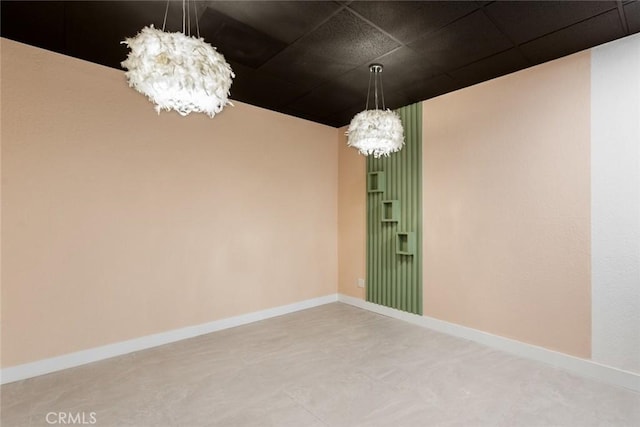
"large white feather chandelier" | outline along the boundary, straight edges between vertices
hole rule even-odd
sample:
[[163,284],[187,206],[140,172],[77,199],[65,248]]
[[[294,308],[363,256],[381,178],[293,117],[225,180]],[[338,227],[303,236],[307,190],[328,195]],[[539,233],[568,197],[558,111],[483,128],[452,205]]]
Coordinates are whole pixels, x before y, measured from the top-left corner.
[[[357,149],[364,155],[372,155],[376,158],[390,155],[390,153],[399,151],[404,146],[404,131],[400,118],[397,113],[385,108],[381,74],[384,67],[380,64],[371,64],[369,68],[370,74],[366,105],[365,110],[355,115],[352,120],[346,133],[348,137],[348,145]],[[373,81],[375,109],[369,111],[369,105],[372,82]],[[380,98],[378,91],[378,85],[380,89]]]
[[152,25],[143,28],[136,36],[123,41],[131,50],[126,60],[120,64],[129,71],[125,72],[130,87],[145,95],[154,104],[157,112],[174,110],[184,116],[192,112],[204,113],[213,118],[218,113],[227,105],[232,105],[228,98],[234,73],[222,54],[200,37],[197,10],[196,15],[197,37],[191,37],[189,5],[187,0],[182,0],[182,32],[164,32],[169,4],[168,0],[162,30],[156,28]]

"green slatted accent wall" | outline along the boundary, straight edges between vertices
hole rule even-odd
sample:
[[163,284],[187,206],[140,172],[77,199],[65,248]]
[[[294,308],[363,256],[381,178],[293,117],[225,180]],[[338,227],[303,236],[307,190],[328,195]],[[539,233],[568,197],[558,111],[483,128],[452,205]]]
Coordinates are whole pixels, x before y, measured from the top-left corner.
[[376,159],[372,156],[367,156],[367,280],[366,299],[371,302],[422,315],[422,178],[422,103],[417,103],[396,110],[400,116],[405,130],[405,145],[402,150],[389,156]]

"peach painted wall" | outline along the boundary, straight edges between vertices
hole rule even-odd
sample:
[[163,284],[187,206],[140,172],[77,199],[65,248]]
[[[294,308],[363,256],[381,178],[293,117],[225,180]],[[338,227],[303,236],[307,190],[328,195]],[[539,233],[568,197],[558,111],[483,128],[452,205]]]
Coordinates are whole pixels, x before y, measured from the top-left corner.
[[590,54],[584,52],[426,101],[423,105],[424,277],[424,315],[429,316],[581,357],[589,357],[591,328],[590,295]]
[[213,120],[201,114],[182,117],[174,113],[155,114],[150,102],[127,86],[123,72],[2,39],[2,367],[7,367],[93,347],[335,293],[337,286],[337,197],[338,157],[336,129],[236,102]]
[[352,297],[365,298],[365,289],[357,286],[358,278],[366,279],[366,158],[359,154],[357,150],[347,146],[346,127],[338,129],[338,154],[339,158],[338,175],[339,186],[338,191],[338,240],[339,244],[338,251],[339,267],[338,292]]
[[[2,264],[3,266],[2,257],[2,227],[1,225],[3,221],[2,216],[2,186],[0,183],[0,369],[2,366],[2,359],[3,345],[2,332],[2,280],[3,275]],[[4,44],[0,43],[0,107],[1,109],[2,95],[2,86],[1,82],[3,81],[2,64],[2,50]],[[2,119],[2,115],[0,110],[0,146],[1,144],[1,135],[3,126]],[[2,151],[0,148],[0,177],[2,177]]]

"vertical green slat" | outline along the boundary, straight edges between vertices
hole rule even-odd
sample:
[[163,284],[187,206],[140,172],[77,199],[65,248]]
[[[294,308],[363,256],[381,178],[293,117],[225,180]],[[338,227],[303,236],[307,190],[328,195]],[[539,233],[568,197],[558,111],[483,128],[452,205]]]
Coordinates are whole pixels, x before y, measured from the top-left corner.
[[[385,171],[386,187],[384,192],[367,193],[367,300],[376,303],[415,313],[422,314],[422,238],[421,229],[422,207],[421,182],[422,178],[421,141],[422,116],[421,103],[398,109],[405,131],[405,147],[399,152],[381,159],[367,158],[367,172]],[[397,231],[405,231],[414,232],[416,239],[415,253],[411,256],[396,254],[395,240]],[[400,213],[399,222],[381,222],[381,200],[399,200]]]
[[[406,207],[406,190],[405,179],[406,181],[405,167],[407,151],[407,145],[397,154],[399,154],[396,158],[396,179],[399,185],[398,192],[398,197],[401,202],[401,209],[400,222],[396,231],[401,231],[405,227],[407,210]],[[405,294],[404,289],[406,286],[406,264],[403,256],[394,255],[397,263],[398,275],[398,280],[397,284],[399,289],[401,289],[400,294]],[[400,299],[395,307],[402,310],[406,310]],[[404,126],[404,111],[399,111]]]
[[[374,216],[375,220],[374,227],[376,234],[376,242],[379,248],[382,246],[382,242],[380,238],[380,233],[378,232],[379,222],[378,211],[377,207],[379,199],[376,194],[376,197],[373,209],[374,209]],[[381,256],[382,254],[378,251],[376,251],[376,259],[377,263],[376,266],[377,272],[376,276],[379,278],[381,273],[383,269],[381,262]],[[384,283],[378,280],[377,292],[379,297],[380,299]],[[380,170],[380,167],[376,167],[377,170]]]
[[[416,191],[414,179],[415,171],[413,166],[415,163],[415,144],[412,144],[410,159],[408,159],[408,168],[412,170],[412,172],[409,178],[411,191],[409,212],[411,216],[410,227],[412,230],[416,230],[415,223],[415,191]],[[410,310],[415,313],[415,303],[416,297],[415,292],[417,289],[415,278],[415,266],[417,263],[414,256],[412,260],[414,268],[411,269],[411,278],[412,290],[411,294],[413,303]],[[413,131],[412,109],[407,112],[407,125],[409,132],[409,137],[415,142],[415,135]]]
[[[373,240],[374,236],[373,229],[373,218],[371,218],[371,205],[368,201],[372,194],[367,191],[367,236],[366,238],[367,248],[366,252],[367,256],[366,264],[367,276],[365,279],[366,287],[365,289],[367,297],[367,301],[374,301],[375,299],[374,293],[375,285],[375,281],[371,272],[371,265],[373,262],[373,247],[374,249]],[[366,170],[367,176],[367,188],[369,188],[369,163],[368,161]]]
[[[382,302],[382,297],[384,289],[384,281],[380,280],[380,278],[384,270],[383,261],[383,253],[376,249],[377,270],[378,286],[377,285],[378,300]],[[378,209],[379,197],[379,192],[376,197],[373,209],[375,213],[375,219],[374,228],[376,232],[376,236],[377,248],[383,247],[382,237],[379,231],[381,225],[379,221]],[[380,171],[384,170],[382,166],[378,160],[374,160],[375,170]],[[386,193],[386,186],[385,191]]]
[[[414,199],[415,195],[415,189],[413,181],[414,170],[413,169],[413,161],[415,158],[415,142],[410,146],[411,149],[406,167],[413,172],[407,177],[408,183],[407,187],[408,195],[407,194],[408,202],[408,230],[415,231],[415,225],[414,221],[415,215],[414,209],[415,209]],[[410,304],[408,304],[408,310],[415,313],[415,308],[413,303],[415,300],[415,293],[416,287],[414,269],[416,268],[411,268],[408,272],[409,277],[408,282],[410,289],[409,295],[411,299]],[[411,108],[407,113],[407,127],[409,135],[408,137],[414,142],[414,137],[411,116]],[[412,267],[416,267],[415,254],[411,259]]]
[[[367,301],[374,301],[373,292],[375,284],[373,277],[370,270],[370,266],[373,254],[372,251],[373,246],[372,237],[373,239],[370,205],[369,203],[366,203],[366,216],[367,220],[366,229],[366,280],[366,289],[365,287]],[[366,168],[366,173],[368,174],[368,167]],[[367,199],[371,196],[367,193]],[[368,181],[368,175],[367,176]]]
[[[418,248],[417,253],[418,258],[416,268],[416,280],[419,285],[416,292],[417,304],[417,312],[423,314],[423,287],[422,270],[423,266],[422,249],[422,197],[422,109],[422,103],[415,108],[414,115],[414,123],[415,139],[421,143],[416,145],[416,168],[414,172],[416,183],[416,211],[418,216],[416,218],[416,228],[421,230],[416,237],[416,243]],[[421,124],[418,127],[417,123]]]
[[[418,225],[417,216],[418,210],[416,199],[418,195],[416,177],[418,156],[417,155],[417,148],[418,144],[414,144],[413,149],[412,185],[414,189],[412,201],[413,205],[412,207],[413,217],[413,227],[417,229]],[[413,270],[413,280],[416,285],[413,295],[414,303],[412,312],[418,312],[417,299],[418,283],[416,271],[418,266],[422,261],[416,258],[415,263],[415,268]],[[415,122],[415,108],[411,112],[412,119],[410,121],[412,122],[411,127],[412,138],[416,141]],[[417,250],[415,257],[417,257],[419,252]]]
[[[383,257],[384,269],[383,273],[384,293],[383,304],[387,306],[393,306],[391,299],[393,283],[390,276],[391,272],[390,250],[383,250]],[[382,161],[386,170],[389,170],[390,176],[390,184],[387,189],[386,196],[393,200],[395,176],[392,164],[392,158],[388,158]],[[389,247],[389,227],[383,227],[383,241],[384,247]]]
[[[397,227],[389,228],[386,229],[387,246],[390,250],[385,251],[387,264],[388,267],[387,278],[389,280],[387,288],[387,305],[391,307],[395,307],[395,300],[394,296],[395,292],[395,287],[397,286],[397,282],[393,277],[395,264],[393,259],[394,255],[393,245],[394,243],[392,238],[393,230]],[[397,169],[398,156],[391,156],[386,160],[392,173],[394,184],[397,182],[397,175],[398,167]],[[398,198],[397,185],[392,185],[389,193],[392,198],[396,199]]]
[[[415,154],[415,144],[412,144],[410,148],[410,152],[408,157],[406,166],[412,173],[407,176],[408,200],[407,207],[408,217],[409,215],[407,230],[415,231],[414,216],[414,202],[415,190],[413,181],[413,162]],[[409,309],[411,312],[415,312],[415,307],[413,303],[415,300],[415,290],[416,288],[414,268],[408,269],[409,277],[409,282],[411,286],[411,293],[412,303]],[[407,123],[408,137],[413,141],[414,136],[412,129],[411,111],[407,111]],[[416,264],[414,259],[415,255],[411,259],[412,267]]]
[[[413,225],[411,212],[412,208],[412,203],[411,173],[404,174],[403,185],[404,188],[403,195],[406,201],[406,205],[403,231],[413,231]],[[407,120],[407,108],[403,112],[403,121],[407,140],[412,142],[407,148],[406,159],[405,163],[403,167],[406,171],[411,171],[410,166],[410,161],[413,156],[413,142],[411,131],[411,127]],[[412,270],[408,264],[412,264],[413,258],[403,257],[403,261],[405,264],[406,277],[404,278],[407,288],[413,289]],[[406,304],[404,310],[412,311],[412,308],[410,304]],[[408,301],[412,301],[410,297]]]
[[418,229],[418,241],[420,242],[417,253],[420,261],[417,266],[416,273],[418,276],[418,308],[417,312],[421,314],[424,312],[423,304],[424,300],[423,298],[422,267],[422,232],[423,228],[422,219],[422,140],[422,103],[415,111],[414,120],[416,123],[416,134],[415,139],[421,142],[416,148],[417,155],[416,158],[416,177],[418,190],[417,192],[418,198],[417,202],[418,206]]
[[[371,253],[371,260],[373,268],[370,281],[372,285],[373,297],[373,301],[377,301],[378,297],[377,295],[378,291],[377,268],[378,264],[377,259],[377,250],[374,249],[378,247],[376,228],[375,230],[375,201],[374,199],[374,203],[369,204],[368,209],[370,213],[371,223],[371,238],[372,242]],[[369,198],[375,198],[375,193],[369,193]],[[371,167],[368,171],[375,171]]]
[[422,171],[423,163],[423,143],[423,116],[422,103],[420,103],[416,109],[416,116],[415,120],[420,124],[416,126],[417,134],[416,138],[420,143],[417,148],[418,156],[417,178],[418,182],[418,196],[419,226],[420,232],[417,237],[419,260],[418,267],[418,280],[420,284],[418,288],[418,311],[421,315],[424,311],[423,304],[424,300],[423,295],[423,256],[422,258],[423,244],[422,222],[423,214],[423,187],[422,189],[423,175]]
[[[420,106],[416,106],[412,111],[413,119],[413,139],[420,142],[420,144],[415,144],[414,149],[414,163],[413,176],[415,192],[414,193],[414,220],[415,228],[421,230],[421,221],[422,213],[420,199],[422,193],[420,167],[421,163],[421,144],[420,132],[416,122],[421,118],[417,116],[420,110]],[[421,306],[421,296],[422,282],[420,273],[422,262],[422,250],[421,239],[421,232],[416,234],[416,265],[414,271],[414,279],[416,283],[416,287],[414,295],[415,301],[415,312],[422,313]]]
[[[392,278],[393,268],[392,251],[390,250],[385,251],[385,281],[386,285],[385,287],[386,301],[385,305],[393,307],[393,293],[394,281]],[[385,227],[385,246],[389,248],[392,244],[391,239],[391,233],[392,227]],[[389,157],[386,162],[390,166],[389,168],[391,172],[394,183],[396,179],[396,171],[393,165],[395,159],[393,157]],[[396,199],[395,186],[391,185],[387,194],[388,194],[390,198]]]
[[[412,205],[411,210],[412,214],[412,227],[415,228],[417,224],[415,214],[416,216],[416,207],[415,200],[416,194],[415,187],[415,168],[416,152],[416,148],[415,143],[412,149],[412,174],[411,178],[413,191],[412,192]],[[414,288],[412,294],[413,299],[412,304],[411,311],[417,312],[417,280],[415,269],[412,269],[412,283],[414,284]],[[410,125],[411,138],[415,140],[415,127],[413,122]],[[410,120],[411,123],[415,120]]]
[[[411,221],[411,210],[412,206],[411,199],[411,192],[410,181],[411,173],[402,173],[402,197],[405,201],[405,207],[404,211],[402,231],[410,231],[414,229]],[[405,171],[411,171],[409,167],[410,160],[413,156],[413,140],[411,137],[411,129],[407,120],[407,109],[405,108],[402,112],[402,120],[405,130],[405,138],[408,143],[406,148],[408,148],[404,156],[404,160],[402,167]],[[402,256],[401,261],[403,264],[404,276],[403,278],[405,286],[409,289],[413,287],[410,264],[411,264],[411,258]],[[411,311],[411,307],[409,304],[405,304],[402,308],[404,310]]]
[[[407,186],[406,179],[407,175],[406,160],[405,162],[406,156],[411,154],[412,141],[408,137],[406,122],[406,113],[405,109],[401,109],[398,112],[399,115],[405,130],[405,146],[402,150],[402,155],[397,157],[403,161],[401,161],[399,167],[402,171],[398,171],[398,175],[400,186],[400,195],[402,210],[402,214],[400,215],[401,221],[398,227],[398,231],[407,231],[408,221],[408,212],[410,208],[409,204],[410,200],[407,196]],[[409,285],[409,281],[406,260],[406,256],[398,256],[398,263],[400,270],[400,282],[404,288]],[[406,304],[401,304],[397,307],[401,310],[407,310]]]

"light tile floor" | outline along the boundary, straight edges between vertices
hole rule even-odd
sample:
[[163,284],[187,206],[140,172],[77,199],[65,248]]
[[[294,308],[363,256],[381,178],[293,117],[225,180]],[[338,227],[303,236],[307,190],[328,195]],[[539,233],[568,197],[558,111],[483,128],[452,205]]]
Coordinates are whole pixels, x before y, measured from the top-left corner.
[[95,412],[96,426],[230,426],[281,426],[304,427],[327,426],[509,426],[640,426],[640,394],[570,374],[561,370],[339,303],[336,303],[56,373],[2,386],[2,426],[46,426],[47,412],[85,413],[85,421],[90,422],[90,412]]

